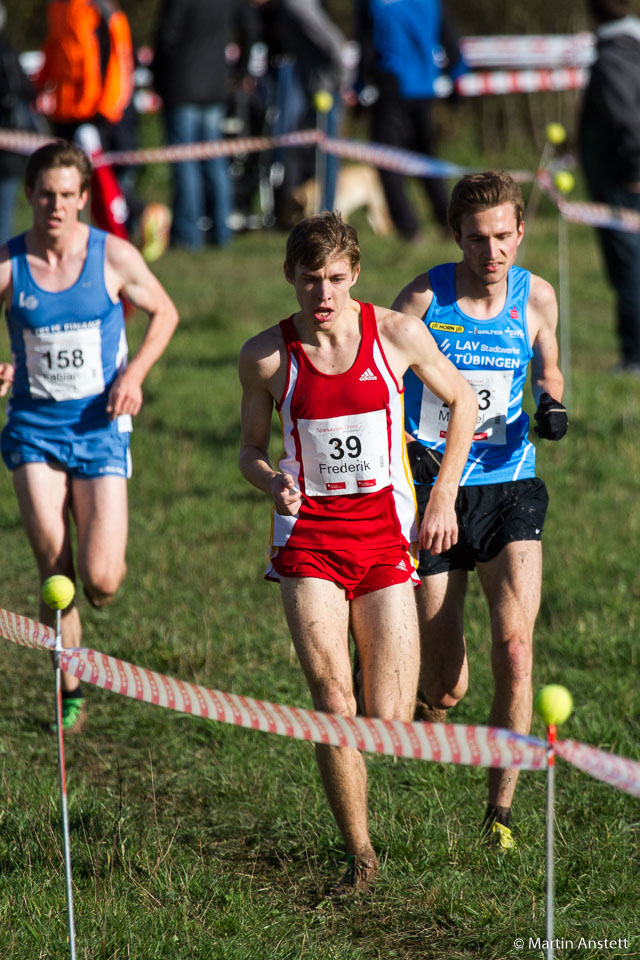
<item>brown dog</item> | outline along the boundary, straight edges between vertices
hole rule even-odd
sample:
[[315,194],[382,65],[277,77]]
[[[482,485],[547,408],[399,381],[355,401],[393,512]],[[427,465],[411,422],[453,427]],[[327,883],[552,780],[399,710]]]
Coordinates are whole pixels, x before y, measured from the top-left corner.
[[[338,175],[334,205],[346,221],[355,210],[365,208],[367,221],[376,235],[387,235],[392,231],[393,226],[377,170],[365,164],[342,165]],[[293,197],[302,209],[302,215],[306,217],[316,212],[319,202],[318,182],[312,177],[293,191]]]

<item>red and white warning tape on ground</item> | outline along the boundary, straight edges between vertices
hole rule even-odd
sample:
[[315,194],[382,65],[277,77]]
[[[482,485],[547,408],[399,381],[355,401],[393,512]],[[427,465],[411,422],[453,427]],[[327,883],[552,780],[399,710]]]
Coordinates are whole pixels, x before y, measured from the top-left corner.
[[594,777],[627,793],[640,797],[640,764],[631,760],[611,754],[605,751],[571,740],[557,741],[556,748],[556,753],[568,762]]
[[[547,765],[547,746],[544,741],[502,729],[475,725],[412,723],[361,717],[346,717],[277,704],[207,688],[203,686],[178,680],[89,649],[77,648],[60,654],[63,669],[81,680],[122,695],[184,713],[246,728],[324,744],[354,748],[363,751],[445,763],[529,770],[545,769]],[[559,755],[592,775],[629,793],[640,796],[640,764],[572,741],[560,741],[556,748]],[[0,635],[20,645],[52,650],[55,644],[54,630],[37,622],[0,608]]]
[[[224,692],[170,677],[86,648],[61,652],[61,663],[64,670],[81,680],[122,695],[184,713],[242,727],[330,745],[355,748],[363,751],[457,764],[542,770],[546,765],[546,746],[542,741],[501,729],[467,725],[408,723],[360,717],[352,718],[281,705]],[[55,644],[54,631],[40,624],[0,608],[0,634],[17,644],[51,650]]]
[[537,181],[546,194],[555,202],[562,217],[567,221],[586,224],[593,226],[635,233],[640,232],[640,212],[627,208],[610,206],[605,204],[572,202],[567,201],[564,197],[556,188],[547,170],[540,170],[537,175]]

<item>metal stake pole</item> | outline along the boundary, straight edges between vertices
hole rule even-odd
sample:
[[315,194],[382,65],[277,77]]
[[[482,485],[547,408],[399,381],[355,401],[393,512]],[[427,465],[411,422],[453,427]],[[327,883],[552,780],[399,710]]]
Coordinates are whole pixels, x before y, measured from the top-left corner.
[[546,840],[546,944],[545,960],[553,960],[554,956],[554,849],[554,814],[555,792],[555,755],[556,725],[548,725],[547,730],[547,804],[546,819],[547,823]]
[[[327,157],[322,142],[316,146],[315,153],[315,179],[316,183],[315,187],[314,210],[315,213],[320,213],[322,208],[323,199],[325,195],[327,168]],[[316,114],[316,124],[317,128],[322,134],[326,136],[328,127],[328,112],[319,109]]]
[[571,403],[571,371],[570,318],[570,292],[568,224],[559,210],[558,215],[558,260],[559,282],[559,323],[561,367],[564,379],[564,386],[563,403],[569,411]]
[[56,614],[56,632],[54,658],[56,709],[56,718],[58,749],[59,773],[64,849],[67,903],[68,911],[68,930],[70,954],[71,960],[76,960],[74,914],[68,812],[62,719],[61,653],[62,649],[61,610],[57,609]]

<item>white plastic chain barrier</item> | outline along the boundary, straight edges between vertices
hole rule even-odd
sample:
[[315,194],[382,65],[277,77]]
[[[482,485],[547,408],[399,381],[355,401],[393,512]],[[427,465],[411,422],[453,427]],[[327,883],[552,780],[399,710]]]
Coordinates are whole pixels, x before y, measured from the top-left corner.
[[[359,717],[346,717],[277,704],[211,689],[164,675],[90,649],[76,648],[62,653],[62,669],[83,681],[132,698],[188,714],[247,728],[313,742],[355,748],[362,751],[456,764],[531,770],[547,769],[547,744],[539,739],[502,729],[475,725],[414,723]],[[640,764],[573,741],[557,743],[557,752],[567,760],[592,775],[628,793],[640,796]],[[0,608],[0,635],[19,645],[52,650],[55,644],[54,631],[44,625]]]

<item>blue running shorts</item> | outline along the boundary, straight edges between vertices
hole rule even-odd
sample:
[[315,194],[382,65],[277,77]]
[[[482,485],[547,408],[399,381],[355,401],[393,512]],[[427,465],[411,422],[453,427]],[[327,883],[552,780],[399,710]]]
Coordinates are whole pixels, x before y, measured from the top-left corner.
[[1,438],[1,452],[5,465],[11,471],[27,463],[42,462],[49,464],[52,468],[61,470],[76,478],[91,479],[110,475],[131,478],[132,468],[129,446],[130,432],[119,432],[115,421],[112,426],[66,439],[31,432],[26,436],[20,432],[12,432],[8,426],[4,428]]

